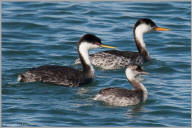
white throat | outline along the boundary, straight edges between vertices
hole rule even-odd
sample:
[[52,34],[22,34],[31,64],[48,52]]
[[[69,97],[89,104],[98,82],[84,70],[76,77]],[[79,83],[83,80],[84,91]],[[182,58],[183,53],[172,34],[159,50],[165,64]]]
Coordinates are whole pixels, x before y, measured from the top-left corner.
[[[143,96],[143,100],[144,102],[147,98],[148,94],[146,87],[141,83],[135,79],[135,75],[133,71],[131,69],[127,68],[125,72],[126,75],[128,80],[131,82],[131,81],[135,81],[138,83],[136,85],[138,86],[139,84],[139,88],[143,91],[144,94]],[[133,86],[134,86],[134,85],[133,84]]]
[[94,46],[94,45],[87,42],[82,42],[79,47],[79,51],[85,62],[85,63],[91,67],[92,72],[94,72],[94,69],[89,58],[88,50],[94,48],[96,48],[96,46]]
[[125,72],[127,79],[131,81],[131,80],[135,80],[135,76],[134,73],[131,69],[127,68],[125,71]]
[[135,30],[135,35],[137,40],[138,40],[142,47],[146,49],[146,48],[143,37],[144,33],[146,33],[150,31],[150,30],[149,26],[145,24],[140,24],[142,25],[137,26]]

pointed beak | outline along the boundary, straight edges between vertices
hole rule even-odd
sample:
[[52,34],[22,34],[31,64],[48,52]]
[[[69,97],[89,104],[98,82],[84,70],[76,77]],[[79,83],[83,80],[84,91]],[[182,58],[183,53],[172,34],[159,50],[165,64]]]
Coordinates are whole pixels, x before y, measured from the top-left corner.
[[101,46],[99,47],[110,48],[116,48],[116,47],[105,45],[102,44],[98,46]]
[[143,71],[139,73],[142,75],[149,75],[149,73],[147,72],[143,72]]
[[166,28],[156,27],[153,29],[156,31],[169,31],[171,29]]

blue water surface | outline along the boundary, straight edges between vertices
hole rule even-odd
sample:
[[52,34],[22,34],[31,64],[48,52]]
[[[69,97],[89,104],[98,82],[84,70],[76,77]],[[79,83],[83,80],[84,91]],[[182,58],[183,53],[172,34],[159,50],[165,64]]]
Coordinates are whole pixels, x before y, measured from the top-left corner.
[[[101,126],[146,126],[144,127],[153,126],[190,126],[191,119],[190,78],[190,45],[190,2],[146,2],[142,3],[138,2],[3,2],[2,7],[2,126]],[[87,33],[92,33],[101,38],[104,44],[115,46],[120,50],[137,51],[133,37],[133,27],[135,23],[139,18],[150,18],[160,27],[170,28],[171,31],[149,33],[144,36],[147,48],[151,57],[151,61],[143,65],[144,70],[151,74],[147,76],[143,76],[143,84],[147,87],[149,94],[148,100],[144,103],[136,106],[120,107],[115,107],[99,102],[93,101],[92,98],[101,88],[112,87],[132,88],[125,76],[124,69],[113,71],[106,71],[96,68],[96,77],[93,83],[82,87],[70,88],[39,83],[17,83],[17,74],[25,71],[29,68],[48,64],[52,64],[70,66],[78,56],[77,51],[77,42],[81,36]],[[90,51],[90,53],[101,51],[107,49],[98,49]],[[72,66],[76,68],[80,68],[80,66]]]

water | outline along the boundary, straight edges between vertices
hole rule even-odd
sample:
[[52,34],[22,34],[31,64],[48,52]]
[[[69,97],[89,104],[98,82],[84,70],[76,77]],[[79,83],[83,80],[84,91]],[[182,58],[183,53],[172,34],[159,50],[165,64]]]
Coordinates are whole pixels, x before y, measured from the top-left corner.
[[[191,109],[190,90],[190,2],[158,2],[150,3],[128,2],[29,2],[3,2],[2,7],[2,126],[146,126],[190,126]],[[86,86],[74,88],[69,88],[39,83],[35,83],[25,84],[17,82],[17,75],[25,71],[29,68],[47,64],[68,65],[72,65],[77,56],[76,43],[83,34],[88,33],[92,33],[101,38],[104,44],[115,46],[120,50],[125,50],[136,51],[136,47],[133,38],[132,30],[136,20],[143,17],[151,18],[159,26],[172,29],[171,31],[163,32],[156,32],[144,35],[145,40],[147,47],[152,59],[150,62],[143,65],[145,71],[151,73],[147,76],[143,76],[143,84],[147,87],[149,94],[148,100],[143,104],[126,107],[118,107],[110,106],[101,102],[96,102],[91,99],[100,89],[113,86],[127,88],[131,88],[125,76],[124,70],[110,71],[104,71],[96,68],[96,78],[94,82]],[[90,51],[91,53],[101,51],[107,49],[98,49]],[[81,66],[73,66],[77,69]]]

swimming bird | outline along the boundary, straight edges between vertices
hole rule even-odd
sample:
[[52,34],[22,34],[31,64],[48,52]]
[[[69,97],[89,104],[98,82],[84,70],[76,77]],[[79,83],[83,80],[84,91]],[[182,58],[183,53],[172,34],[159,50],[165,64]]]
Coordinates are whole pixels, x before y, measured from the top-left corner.
[[[144,42],[143,35],[148,32],[157,31],[167,31],[170,29],[157,27],[157,26],[151,19],[143,18],[137,21],[134,27],[133,32],[135,41],[138,51],[138,52],[125,51],[111,50],[104,51],[93,54],[90,54],[90,59],[93,65],[102,69],[107,70],[119,69],[124,68],[131,64],[135,64],[139,65],[150,60],[150,57],[145,44]],[[75,59],[75,64],[80,64],[80,63],[79,59]]]
[[99,101],[103,101],[111,105],[118,106],[124,106],[135,105],[141,102],[143,102],[147,100],[148,94],[147,90],[143,84],[138,80],[137,81],[136,77],[142,74],[148,74],[148,73],[143,71],[140,66],[136,65],[132,64],[134,65],[130,65],[126,68],[125,73],[126,75],[128,80],[134,88],[134,90],[129,90],[124,88],[114,87],[102,89],[99,92],[93,99]]
[[102,47],[109,48],[116,48],[114,47],[113,47],[105,45],[102,44],[100,38],[92,34],[84,34],[86,35],[82,36],[78,42],[78,52],[82,66],[82,70],[78,70],[71,67],[64,66],[50,65],[46,65],[35,68],[32,68],[27,71],[19,75],[18,76],[18,81],[21,82],[38,82],[49,83],[58,85],[62,85],[72,87],[79,86],[83,84],[86,84],[90,82],[94,79],[94,69],[89,59],[88,50],[90,49]]

